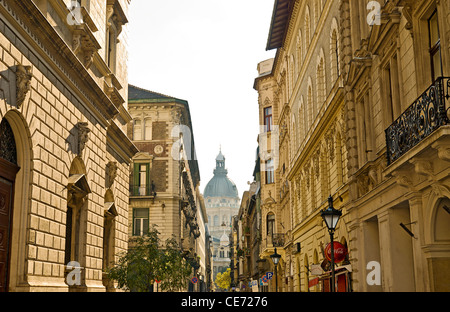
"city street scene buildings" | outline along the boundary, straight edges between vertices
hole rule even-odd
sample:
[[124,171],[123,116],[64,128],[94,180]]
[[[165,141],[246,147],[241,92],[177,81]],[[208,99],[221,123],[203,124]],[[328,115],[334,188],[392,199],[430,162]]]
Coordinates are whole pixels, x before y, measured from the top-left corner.
[[[248,166],[247,189],[241,191],[229,177],[224,155],[238,160],[243,156],[220,149],[211,167],[214,176],[202,187],[199,162],[212,162],[197,155],[194,134],[193,100],[170,96],[129,83],[129,10],[134,0],[4,0],[0,2],[0,292],[116,292],[128,290],[109,274],[136,245],[137,238],[146,237],[155,226],[162,242],[174,238],[182,264],[188,264],[189,274],[183,277],[181,292],[450,292],[450,0],[275,0],[267,28],[257,30],[267,34],[266,50],[275,52],[273,58],[254,60],[255,74],[247,89],[258,96],[254,105],[254,114],[245,118],[259,121],[259,133],[247,145],[255,147],[254,163]],[[164,283],[156,277],[148,281],[150,291],[158,292]],[[208,149],[218,149],[212,130]],[[202,88],[201,80],[192,87]],[[251,131],[243,124],[240,131]]]
[[[450,3],[445,1],[299,1],[280,0],[275,2],[267,49],[276,49],[276,58],[258,64],[259,75],[255,81],[255,88],[259,95],[259,114],[264,136],[279,135],[279,144],[265,149],[269,151],[277,150],[277,159],[270,156],[260,160],[266,163],[266,170],[261,173],[261,244],[260,257],[273,269],[273,260],[279,259],[276,281],[268,284],[275,291],[449,291],[450,235],[449,193],[450,189],[448,146],[450,84],[449,79],[449,25]],[[333,226],[334,259],[328,257],[331,236],[322,211],[329,209],[341,218]]]

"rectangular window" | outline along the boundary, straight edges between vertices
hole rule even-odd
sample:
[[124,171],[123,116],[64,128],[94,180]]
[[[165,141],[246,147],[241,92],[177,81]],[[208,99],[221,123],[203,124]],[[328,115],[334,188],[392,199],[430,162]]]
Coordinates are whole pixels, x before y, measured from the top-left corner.
[[400,116],[401,112],[401,108],[400,89],[398,69],[397,55],[394,55],[388,62],[384,70],[384,84],[386,97],[387,109],[388,124],[390,124],[396,120]]
[[142,140],[142,125],[141,120],[137,119],[136,118],[133,122],[133,140],[138,141]]
[[429,49],[431,64],[432,78],[433,82],[442,75],[441,49],[439,29],[438,18],[437,10],[436,9],[428,20],[429,42]]
[[142,236],[148,233],[149,231],[149,209],[145,208],[137,208],[133,209],[133,236]]
[[273,123],[272,114],[272,107],[269,107],[264,109],[264,126],[265,132],[269,132],[272,131],[272,121]]
[[273,159],[269,159],[266,163],[266,184],[272,184],[275,182],[274,179],[274,166]]
[[132,196],[147,196],[151,195],[150,193],[151,189],[150,176],[150,164],[146,163],[138,163],[134,165],[134,170],[133,174],[134,176],[133,180],[133,185],[131,190]]
[[145,119],[144,122],[144,140],[148,141],[151,140],[152,130],[152,126],[151,128],[152,123],[151,119]]

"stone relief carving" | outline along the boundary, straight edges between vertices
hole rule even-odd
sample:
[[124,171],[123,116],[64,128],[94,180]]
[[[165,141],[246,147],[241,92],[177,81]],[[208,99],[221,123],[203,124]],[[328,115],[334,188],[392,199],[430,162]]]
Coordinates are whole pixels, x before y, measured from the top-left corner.
[[86,122],[79,122],[78,125],[78,148],[79,146],[78,152],[80,156],[83,152],[85,148],[86,144],[89,140],[89,136],[90,130],[88,127],[88,123]]
[[20,108],[24,102],[25,99],[28,92],[30,91],[31,87],[32,71],[31,73],[32,67],[30,66],[17,65],[16,68],[16,102],[17,108]]
[[111,188],[112,184],[114,183],[115,179],[117,176],[117,171],[118,167],[117,166],[117,162],[115,162],[109,161],[106,167],[106,178],[107,184],[106,186],[108,189]]
[[75,55],[77,55],[85,67],[88,69],[90,68],[93,62],[93,58],[95,53],[101,48],[99,44],[93,35],[87,27],[83,24],[76,28],[73,34],[72,39],[72,48]]

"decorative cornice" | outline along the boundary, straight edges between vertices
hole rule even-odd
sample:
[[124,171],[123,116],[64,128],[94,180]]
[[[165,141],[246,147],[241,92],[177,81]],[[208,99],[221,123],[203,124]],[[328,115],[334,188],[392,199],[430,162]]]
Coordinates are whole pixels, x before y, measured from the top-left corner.
[[115,150],[123,159],[129,163],[133,157],[135,155],[139,152],[138,148],[132,142],[113,120],[111,120],[107,132],[107,144]]
[[[65,82],[61,81],[64,85],[69,86],[68,90],[72,91],[83,100],[81,101],[103,124],[107,125],[107,121],[118,114],[118,110],[96,82],[91,75],[70,48],[60,36],[37,7],[33,1],[29,0],[16,1],[0,0],[0,13],[4,15],[8,22],[12,24],[14,28],[10,31],[17,36],[22,36],[26,45],[38,53],[37,57],[43,61],[38,64],[34,64],[36,67],[49,65],[45,68],[54,72],[54,76],[62,78]],[[18,46],[18,49],[29,58],[27,47],[23,48]],[[6,28],[11,24],[5,23]],[[20,34],[15,34],[17,30]]]

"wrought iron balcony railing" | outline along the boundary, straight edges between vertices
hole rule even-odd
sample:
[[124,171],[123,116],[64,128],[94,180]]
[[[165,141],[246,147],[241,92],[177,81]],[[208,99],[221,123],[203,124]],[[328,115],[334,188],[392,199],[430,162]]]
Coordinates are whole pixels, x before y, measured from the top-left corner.
[[131,185],[130,188],[130,196],[137,196],[135,197],[144,196],[156,196],[156,192],[154,191],[154,187],[153,187],[150,185],[146,185],[142,186],[138,185]]
[[275,233],[271,235],[268,234],[266,238],[267,247],[283,247],[285,243],[285,235],[280,233]]
[[442,126],[450,124],[449,114],[450,106],[450,77],[441,77],[426,90],[386,131],[387,157],[388,166],[405,154],[433,132]]

